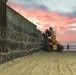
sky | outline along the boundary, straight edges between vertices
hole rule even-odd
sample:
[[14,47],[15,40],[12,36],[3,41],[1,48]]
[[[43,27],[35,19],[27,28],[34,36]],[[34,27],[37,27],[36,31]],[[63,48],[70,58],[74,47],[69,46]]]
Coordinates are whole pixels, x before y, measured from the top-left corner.
[[36,24],[38,29],[42,31],[43,31],[48,28],[50,27],[54,27],[53,28],[56,32],[57,36],[57,40],[62,44],[68,44],[68,43],[72,45],[76,45],[76,0],[8,0],[7,6],[8,5],[11,7],[23,16],[34,23],[35,24]]

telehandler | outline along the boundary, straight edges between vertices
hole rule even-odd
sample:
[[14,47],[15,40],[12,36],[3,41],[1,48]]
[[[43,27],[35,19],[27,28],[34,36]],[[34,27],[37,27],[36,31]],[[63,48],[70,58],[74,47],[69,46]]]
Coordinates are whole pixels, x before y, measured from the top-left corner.
[[62,44],[61,46],[60,44],[56,39],[56,32],[52,30],[54,29],[51,27],[48,28],[50,29],[46,29],[45,32],[44,34],[43,32],[43,47],[44,51],[53,51],[62,52],[63,48]]

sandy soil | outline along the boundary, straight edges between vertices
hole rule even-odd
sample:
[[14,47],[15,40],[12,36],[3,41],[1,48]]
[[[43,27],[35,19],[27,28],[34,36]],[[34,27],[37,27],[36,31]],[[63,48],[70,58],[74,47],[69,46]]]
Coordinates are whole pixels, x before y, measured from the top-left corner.
[[15,59],[12,63],[12,61],[5,63],[1,65],[0,66],[0,75],[76,75],[76,52],[47,52],[41,51],[39,52],[34,54],[21,58]]

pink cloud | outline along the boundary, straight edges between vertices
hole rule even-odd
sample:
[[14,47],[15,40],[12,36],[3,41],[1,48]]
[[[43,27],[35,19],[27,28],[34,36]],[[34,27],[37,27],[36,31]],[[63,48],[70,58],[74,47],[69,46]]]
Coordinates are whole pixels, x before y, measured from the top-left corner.
[[57,36],[57,40],[61,42],[61,43],[68,42],[72,42],[70,43],[75,42],[76,42],[75,38],[76,40],[76,34],[69,34],[67,35],[63,35]]
[[[60,16],[59,14],[52,12],[48,12],[41,10],[36,12],[36,10],[34,11],[28,11],[27,9],[23,9],[22,7],[14,5],[11,4],[10,6],[16,10],[18,13],[20,9],[20,14],[21,14],[25,17],[31,20],[31,21],[36,23],[36,25],[37,23],[39,27],[37,28],[43,31],[47,28],[54,25],[56,28],[57,33],[59,34],[60,33],[64,33],[65,35],[62,34],[57,36],[57,40],[59,40],[61,42],[68,42],[66,41],[71,42],[75,42],[76,40],[76,34],[66,34],[67,30],[68,32],[68,27],[70,24],[71,22],[71,24],[74,23],[76,24],[76,18],[70,18],[67,16]],[[39,26],[40,25],[42,26]]]

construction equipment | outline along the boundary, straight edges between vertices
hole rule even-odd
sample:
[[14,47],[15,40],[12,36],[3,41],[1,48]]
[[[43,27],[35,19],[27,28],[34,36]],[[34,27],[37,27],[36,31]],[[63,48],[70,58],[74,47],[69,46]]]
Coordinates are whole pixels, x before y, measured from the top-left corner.
[[45,30],[45,33],[43,33],[43,47],[45,48],[42,48],[46,51],[55,51],[62,52],[63,48],[63,46],[59,44],[59,43],[56,39],[56,35],[55,30],[54,32],[52,27],[50,27],[50,28]]

